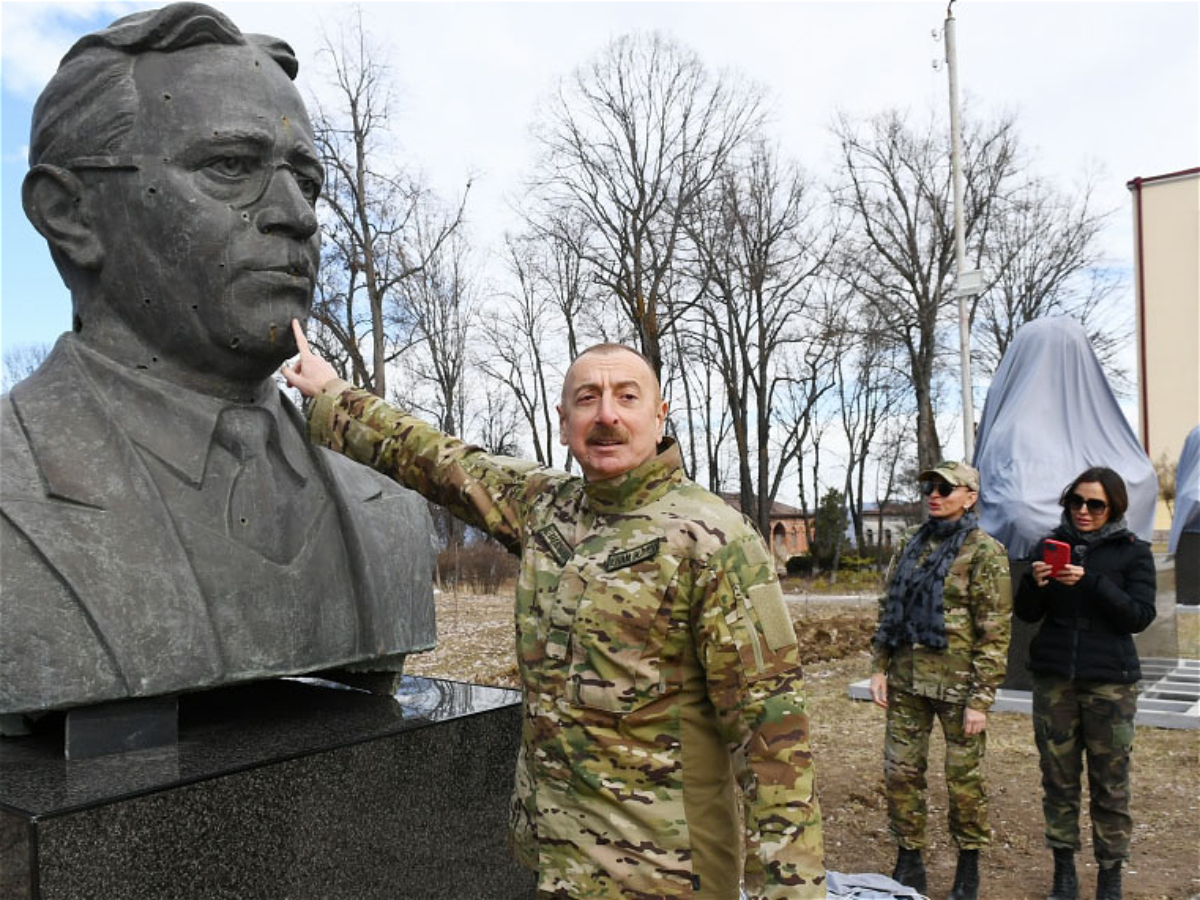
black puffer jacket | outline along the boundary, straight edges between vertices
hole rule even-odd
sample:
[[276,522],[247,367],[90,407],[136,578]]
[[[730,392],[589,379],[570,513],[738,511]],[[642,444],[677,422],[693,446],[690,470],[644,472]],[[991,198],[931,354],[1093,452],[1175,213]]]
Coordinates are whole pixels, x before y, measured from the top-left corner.
[[[1031,573],[1023,576],[1014,601],[1014,613],[1021,619],[1029,623],[1043,621],[1030,646],[1029,670],[1073,679],[1132,684],[1141,678],[1140,664],[1132,635],[1146,629],[1155,617],[1156,573],[1150,545],[1124,530],[1099,539],[1091,547],[1074,546],[1071,562],[1084,567],[1086,573],[1075,586],[1065,586],[1051,579],[1044,588],[1037,588]],[[1061,530],[1057,530],[1048,537],[1071,543]],[[1031,560],[1042,559],[1042,542],[1038,543]]]

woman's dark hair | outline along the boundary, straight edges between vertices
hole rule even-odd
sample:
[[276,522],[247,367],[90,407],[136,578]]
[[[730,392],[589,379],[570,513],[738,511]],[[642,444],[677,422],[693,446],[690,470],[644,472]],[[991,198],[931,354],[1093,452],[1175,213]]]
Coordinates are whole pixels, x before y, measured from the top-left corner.
[[1062,493],[1059,503],[1064,509],[1068,509],[1068,499],[1080,483],[1095,482],[1101,485],[1107,497],[1109,506],[1109,521],[1116,521],[1123,517],[1128,507],[1128,496],[1125,483],[1118,473],[1108,467],[1096,466],[1087,469],[1075,478]]

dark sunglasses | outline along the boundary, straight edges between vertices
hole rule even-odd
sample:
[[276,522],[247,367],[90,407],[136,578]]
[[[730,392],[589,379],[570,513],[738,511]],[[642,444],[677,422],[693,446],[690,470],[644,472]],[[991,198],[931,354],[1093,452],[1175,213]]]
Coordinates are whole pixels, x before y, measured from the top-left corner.
[[1098,515],[1104,512],[1109,506],[1105,501],[1095,498],[1086,499],[1076,493],[1071,493],[1067,499],[1067,504],[1072,511],[1077,511],[1086,506],[1090,515]]
[[929,496],[936,491],[939,496],[943,498],[950,496],[958,486],[955,486],[943,481],[921,481],[920,488],[923,495]]

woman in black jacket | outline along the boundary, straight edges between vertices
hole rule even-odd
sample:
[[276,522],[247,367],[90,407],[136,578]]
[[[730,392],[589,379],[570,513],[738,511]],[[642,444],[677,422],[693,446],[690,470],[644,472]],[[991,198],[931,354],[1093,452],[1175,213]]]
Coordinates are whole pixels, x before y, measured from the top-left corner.
[[[1129,501],[1122,477],[1107,467],[1092,467],[1081,474],[1062,492],[1062,522],[1035,550],[1030,572],[1022,578],[1014,603],[1014,613],[1025,622],[1043,622],[1030,647],[1029,666],[1033,674],[1033,719],[1042,770],[1047,843],[1054,851],[1055,871],[1050,900],[1076,900],[1079,894],[1073,855],[1080,849],[1078,824],[1083,758],[1086,754],[1094,851],[1099,867],[1096,900],[1121,900],[1121,865],[1129,856],[1132,823],[1129,811],[1129,762],[1133,739],[1140,665],[1132,635],[1144,630],[1155,618],[1156,574],[1150,547],[1127,530],[1123,517]],[[1047,538],[1070,545],[1070,563],[1055,570],[1042,558]]]

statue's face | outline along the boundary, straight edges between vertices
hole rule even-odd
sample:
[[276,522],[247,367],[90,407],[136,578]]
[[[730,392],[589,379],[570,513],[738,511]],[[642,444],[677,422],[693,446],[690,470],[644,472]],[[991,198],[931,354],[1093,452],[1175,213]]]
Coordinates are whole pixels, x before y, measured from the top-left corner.
[[100,173],[103,263],[100,275],[105,297],[143,341],[181,367],[226,378],[265,377],[296,350],[289,326],[291,318],[306,319],[311,306],[319,255],[319,235],[314,206],[323,176],[306,111],[291,81],[273,60],[253,48],[208,45],[168,54],[147,54],[135,64],[140,110],[127,151],[137,169]]

